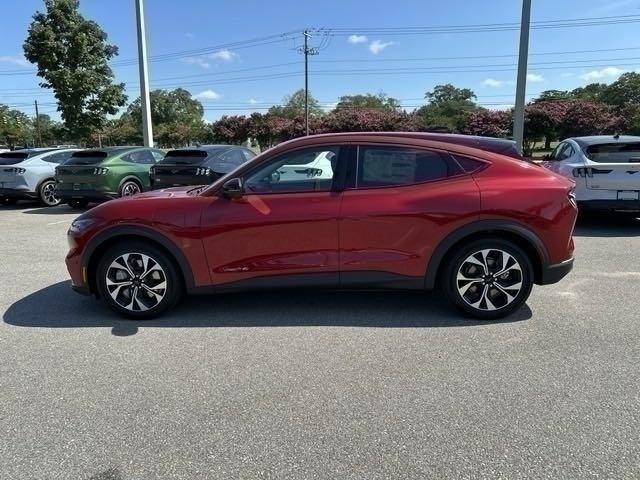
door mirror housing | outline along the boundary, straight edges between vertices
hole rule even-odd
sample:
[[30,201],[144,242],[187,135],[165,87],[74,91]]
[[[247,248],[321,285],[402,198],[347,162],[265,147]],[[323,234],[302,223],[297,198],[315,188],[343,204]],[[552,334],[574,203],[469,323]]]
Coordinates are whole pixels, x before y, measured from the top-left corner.
[[228,198],[239,198],[243,196],[244,192],[243,182],[241,178],[232,178],[224,183],[222,188],[224,196]]

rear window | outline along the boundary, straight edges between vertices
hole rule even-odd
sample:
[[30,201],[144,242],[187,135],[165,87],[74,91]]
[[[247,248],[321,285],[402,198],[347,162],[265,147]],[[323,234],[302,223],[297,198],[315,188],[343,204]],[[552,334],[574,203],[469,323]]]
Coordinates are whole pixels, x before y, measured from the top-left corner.
[[21,162],[28,158],[29,154],[26,152],[6,152],[4,153],[0,153],[0,165],[13,165]]
[[601,163],[640,163],[640,142],[634,143],[618,143],[594,145],[588,146],[585,152],[590,160]]
[[207,151],[201,150],[174,150],[167,152],[166,156],[158,164],[163,164],[192,165],[201,163],[206,159],[208,155]]
[[65,164],[68,165],[91,165],[100,163],[106,159],[108,155],[107,152],[101,151],[81,151],[79,152],[75,152],[71,157]]

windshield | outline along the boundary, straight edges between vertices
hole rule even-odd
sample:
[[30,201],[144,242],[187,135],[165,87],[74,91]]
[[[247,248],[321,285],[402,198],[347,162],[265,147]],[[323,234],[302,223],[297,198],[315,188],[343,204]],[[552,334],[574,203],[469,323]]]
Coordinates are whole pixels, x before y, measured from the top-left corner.
[[4,153],[0,153],[0,165],[13,165],[21,162],[28,158],[29,154],[26,152],[6,152]]
[[588,158],[593,161],[603,163],[640,163],[640,142],[633,143],[617,143],[594,145],[588,146],[585,152]]
[[108,156],[106,152],[98,151],[83,151],[79,152],[75,152],[65,163],[65,165],[92,165],[100,163],[105,160]]
[[173,150],[168,152],[162,160],[158,164],[184,165],[193,165],[200,164],[208,157],[208,152],[204,150]]

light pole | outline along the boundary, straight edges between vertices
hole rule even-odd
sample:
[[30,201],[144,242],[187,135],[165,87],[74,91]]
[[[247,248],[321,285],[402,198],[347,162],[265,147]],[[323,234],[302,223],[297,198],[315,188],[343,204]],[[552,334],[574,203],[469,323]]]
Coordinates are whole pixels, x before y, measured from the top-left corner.
[[519,54],[516,93],[514,113],[514,124],[513,135],[518,151],[522,154],[523,150],[524,130],[524,116],[526,89],[529,39],[530,22],[531,4],[531,0],[523,0],[520,35]]
[[144,10],[143,0],[136,0],[137,35],[138,41],[138,55],[140,83],[140,91],[142,114],[142,118],[143,138],[144,146],[153,147],[153,133],[151,115],[149,89],[148,64],[147,59],[146,36]]

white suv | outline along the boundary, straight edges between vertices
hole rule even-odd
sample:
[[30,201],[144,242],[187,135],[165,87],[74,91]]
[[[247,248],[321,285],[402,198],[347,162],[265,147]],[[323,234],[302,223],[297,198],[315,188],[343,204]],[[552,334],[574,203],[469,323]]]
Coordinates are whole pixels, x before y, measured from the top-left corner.
[[545,160],[542,164],[549,169],[566,177],[571,178],[576,182],[576,200],[582,210],[602,210],[638,214],[640,210],[640,136],[614,136],[598,136],[576,137],[563,140]]

